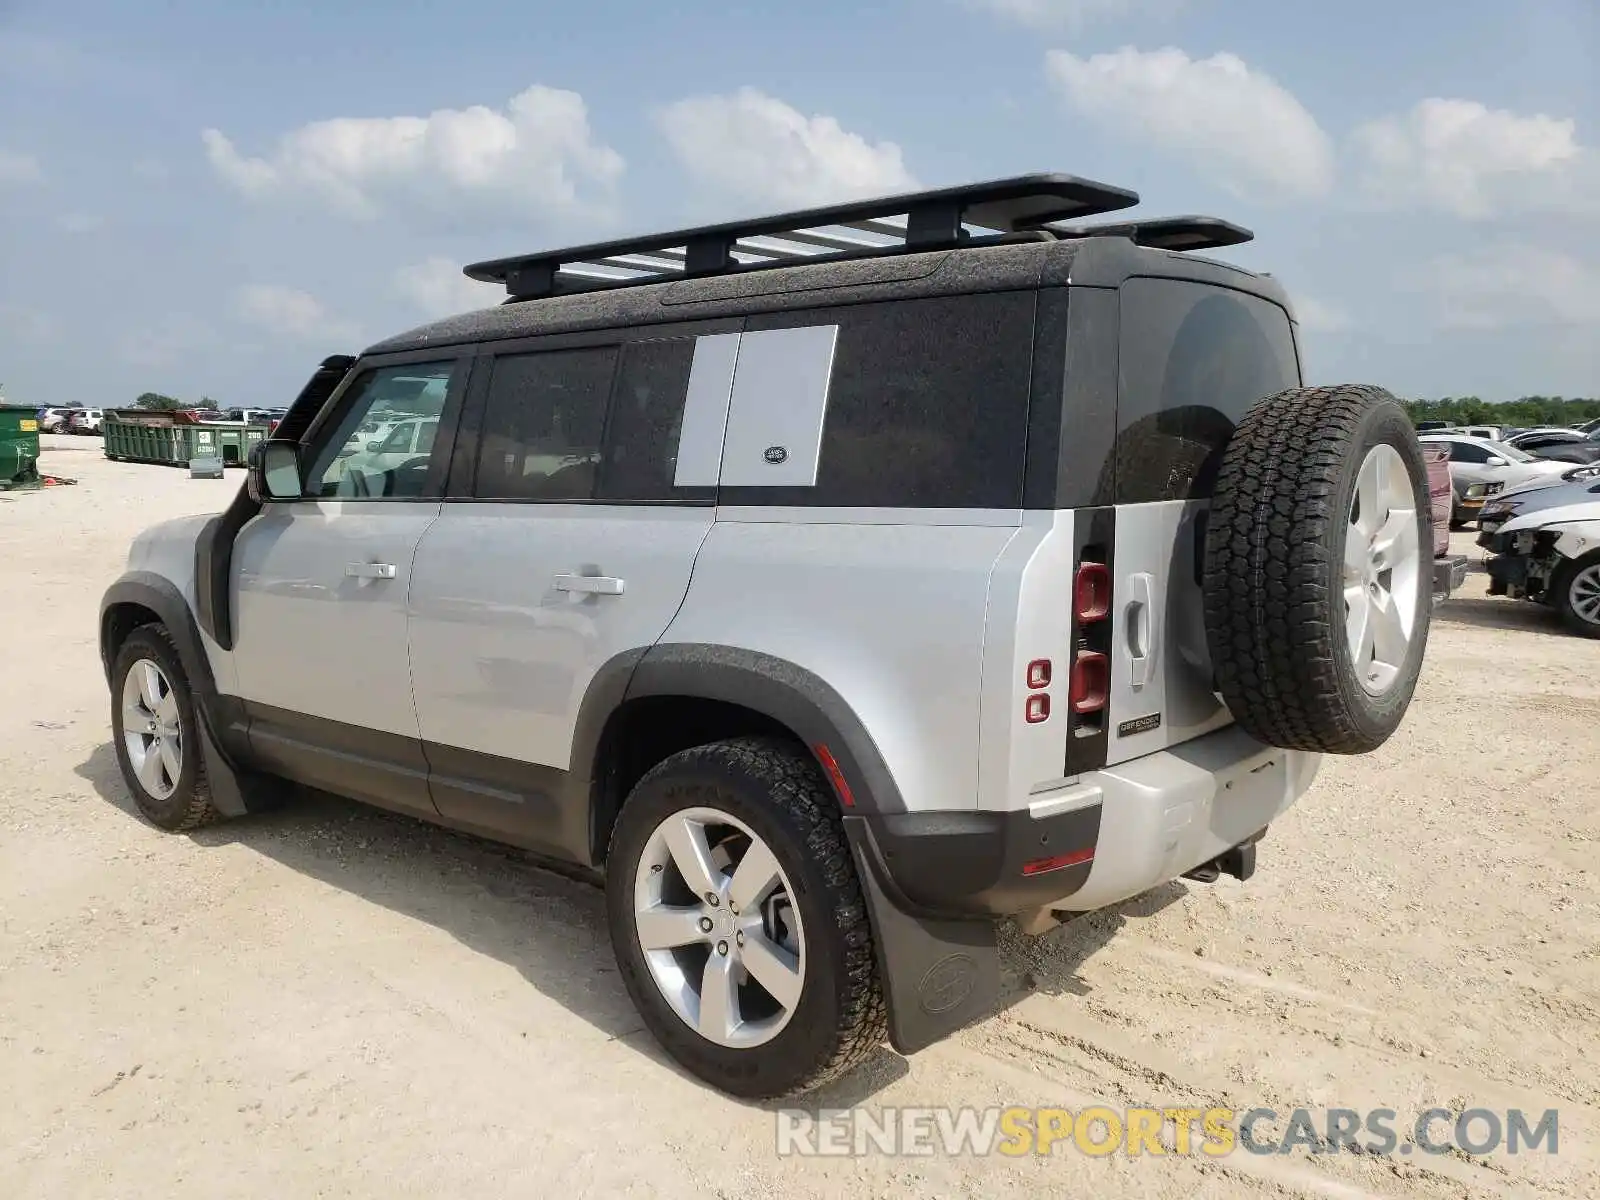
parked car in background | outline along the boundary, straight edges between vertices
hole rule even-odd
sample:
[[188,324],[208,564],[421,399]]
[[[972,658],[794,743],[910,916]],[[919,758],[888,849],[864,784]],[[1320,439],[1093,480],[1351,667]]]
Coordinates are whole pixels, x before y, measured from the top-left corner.
[[1433,534],[1432,550],[1434,565],[1433,601],[1437,604],[1448,598],[1465,580],[1468,562],[1465,555],[1450,555],[1450,530],[1454,507],[1454,496],[1448,446],[1423,443],[1422,448],[1427,471]]
[[1427,433],[1419,437],[1423,445],[1440,444],[1449,448],[1452,480],[1455,496],[1452,525],[1462,525],[1475,519],[1485,500],[1512,487],[1541,478],[1557,480],[1569,464],[1539,458],[1501,442],[1457,433]]
[[1479,543],[1490,555],[1486,564],[1490,579],[1489,594],[1542,602],[1556,610],[1571,631],[1590,638],[1600,638],[1600,482],[1588,481],[1539,490],[1525,497],[1506,515],[1496,512],[1492,528],[1479,534]]
[[69,416],[68,422],[63,432],[80,435],[98,435],[101,431],[103,412],[97,408],[73,409]]
[[1554,485],[1526,486],[1497,495],[1484,503],[1479,515],[1479,527],[1482,532],[1490,533],[1497,532],[1510,521],[1531,513],[1600,499],[1600,463],[1573,473],[1574,478],[1558,480]]
[[43,433],[58,433],[67,432],[70,415],[80,407],[76,405],[68,405],[42,408],[38,410],[39,430]]
[[1540,458],[1581,464],[1600,460],[1600,440],[1576,430],[1538,429],[1528,431],[1507,439],[1507,444]]

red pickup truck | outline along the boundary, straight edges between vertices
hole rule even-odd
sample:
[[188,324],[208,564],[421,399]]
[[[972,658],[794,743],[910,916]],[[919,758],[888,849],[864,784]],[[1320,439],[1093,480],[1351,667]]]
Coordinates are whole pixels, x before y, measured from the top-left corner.
[[1424,443],[1422,449],[1427,466],[1434,535],[1433,553],[1434,565],[1433,598],[1435,605],[1447,598],[1464,582],[1468,559],[1463,555],[1450,555],[1450,525],[1453,503],[1449,448],[1445,445]]

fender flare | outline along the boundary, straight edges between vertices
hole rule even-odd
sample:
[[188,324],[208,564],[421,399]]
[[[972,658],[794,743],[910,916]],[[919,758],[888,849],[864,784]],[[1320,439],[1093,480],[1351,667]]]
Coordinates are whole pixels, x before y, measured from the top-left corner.
[[623,702],[643,697],[678,695],[735,704],[765,716],[792,730],[804,742],[827,775],[833,775],[820,750],[831,756],[849,792],[848,811],[861,814],[905,813],[908,808],[878,747],[847,701],[819,676],[785,659],[756,651],[696,643],[659,643],[644,652],[633,671]]
[[99,616],[99,649],[104,671],[109,684],[116,648],[112,644],[114,608],[126,604],[136,605],[156,614],[174,642],[194,694],[209,706],[217,694],[214,678],[192,610],[177,586],[165,577],[144,571],[134,571],[124,575],[109,587],[102,598]]

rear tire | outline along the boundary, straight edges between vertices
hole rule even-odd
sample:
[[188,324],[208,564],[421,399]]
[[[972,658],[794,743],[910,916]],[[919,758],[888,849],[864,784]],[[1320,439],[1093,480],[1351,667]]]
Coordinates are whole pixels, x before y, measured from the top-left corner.
[[1600,639],[1600,551],[1595,551],[1563,565],[1553,581],[1551,590],[1556,608],[1569,630],[1581,636]]
[[1289,390],[1256,403],[1235,431],[1222,459],[1208,526],[1204,583],[1207,639],[1219,692],[1243,729],[1265,744],[1301,751],[1357,755],[1373,750],[1391,736],[1406,712],[1420,672],[1431,616],[1432,515],[1425,462],[1411,422],[1395,397],[1376,387],[1346,386]]
[[[619,814],[606,863],[609,928],[624,984],[648,1029],[673,1059],[699,1079],[735,1096],[763,1100],[811,1090],[852,1069],[883,1042],[887,1026],[868,916],[832,790],[804,748],[776,738],[741,738],[691,748],[663,760],[636,785]],[[763,900],[739,907],[740,870],[747,864],[766,864],[773,881]],[[679,850],[695,828],[707,865],[698,890]],[[656,948],[645,951],[647,919],[663,917],[683,925],[648,938]],[[771,975],[772,946],[781,942],[782,960],[794,975]],[[733,998],[712,989],[732,971]],[[709,886],[717,888],[720,901],[702,903]],[[708,1006],[705,996],[725,998]]]

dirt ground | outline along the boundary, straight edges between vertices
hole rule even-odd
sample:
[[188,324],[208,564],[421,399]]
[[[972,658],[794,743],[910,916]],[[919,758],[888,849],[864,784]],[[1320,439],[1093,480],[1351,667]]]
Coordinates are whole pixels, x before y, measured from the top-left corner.
[[1559,1155],[1488,1156],[1091,1157],[778,1159],[772,1108],[729,1101],[673,1070],[639,1026],[614,970],[599,893],[487,844],[342,802],[318,799],[190,836],[163,835],[136,817],[109,744],[109,701],[95,646],[95,610],[134,533],[162,517],[220,509],[240,482],[191,480],[183,471],[105,462],[96,441],[46,437],[45,467],[79,482],[0,502],[0,1032],[0,1197],[130,1197],[870,1196],[1407,1197],[1600,1196],[1600,644],[1568,637],[1535,606],[1486,598],[1481,570],[1436,618],[1425,677],[1404,729],[1375,756],[1327,763],[1313,791],[1272,830],[1250,883],[1175,884],[1036,940],[1008,939],[1008,1009],[908,1062],[889,1052],[814,1102],[821,1106],[1157,1105],[1398,1109],[1401,1124],[1426,1107],[1560,1110]]

